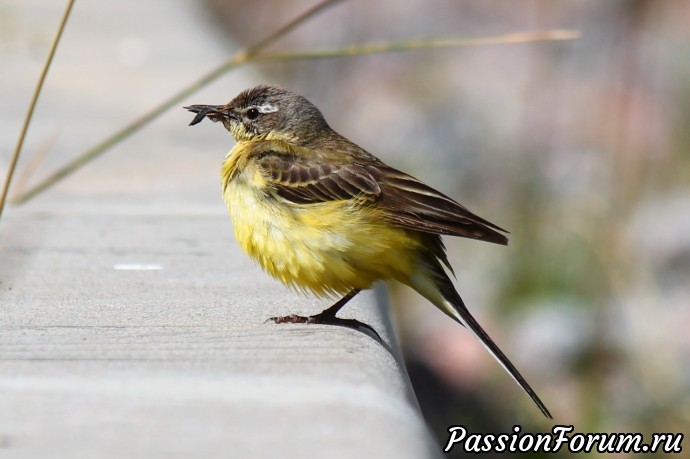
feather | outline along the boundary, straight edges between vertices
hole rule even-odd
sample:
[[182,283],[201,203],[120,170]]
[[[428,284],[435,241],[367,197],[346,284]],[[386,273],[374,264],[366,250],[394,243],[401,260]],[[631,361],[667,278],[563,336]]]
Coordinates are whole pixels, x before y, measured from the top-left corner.
[[508,231],[474,214],[454,200],[426,185],[414,177],[382,164],[368,165],[354,163],[336,164],[318,164],[307,158],[264,151],[258,164],[265,172],[278,196],[293,203],[302,205],[337,200],[356,200],[375,206],[387,221],[399,227],[427,233],[457,236],[506,245],[508,241],[506,236],[500,233]]

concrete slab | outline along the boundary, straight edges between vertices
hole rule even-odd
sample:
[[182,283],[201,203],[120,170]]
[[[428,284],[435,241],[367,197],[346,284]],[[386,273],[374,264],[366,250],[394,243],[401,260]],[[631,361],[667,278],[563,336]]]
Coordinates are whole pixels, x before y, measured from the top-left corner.
[[[227,217],[221,213],[180,212],[157,215],[137,209],[111,213],[81,210],[53,213],[48,210],[14,211],[3,221],[0,249],[0,449],[12,457],[234,457],[303,457],[400,457],[421,458],[436,454],[397,356],[365,334],[345,328],[264,323],[271,315],[317,312],[329,303],[289,292],[250,263],[229,235]],[[377,306],[373,291],[364,293],[341,313],[373,325],[385,340],[397,350],[385,309]]]

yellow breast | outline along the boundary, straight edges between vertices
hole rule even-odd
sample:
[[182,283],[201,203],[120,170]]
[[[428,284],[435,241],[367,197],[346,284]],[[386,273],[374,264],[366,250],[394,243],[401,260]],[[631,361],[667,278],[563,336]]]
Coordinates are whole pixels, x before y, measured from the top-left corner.
[[407,274],[413,271],[420,243],[417,234],[385,224],[374,209],[363,207],[352,201],[331,201],[317,204],[297,205],[271,193],[264,176],[252,161],[241,157],[245,153],[241,147],[232,150],[223,166],[224,196],[233,224],[236,238],[241,247],[271,275],[289,286],[309,290],[319,295],[343,294],[353,289],[365,289],[378,280],[396,279],[403,281]]

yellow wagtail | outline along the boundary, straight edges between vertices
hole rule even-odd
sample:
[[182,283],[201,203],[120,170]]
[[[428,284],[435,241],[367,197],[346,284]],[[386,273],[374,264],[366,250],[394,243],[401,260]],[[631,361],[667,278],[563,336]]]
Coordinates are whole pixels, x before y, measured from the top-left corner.
[[312,292],[319,296],[344,295],[339,301],[319,314],[310,317],[292,316],[273,318],[275,322],[348,324],[356,321],[335,318],[336,313],[361,290],[369,288],[377,281],[396,280],[413,288],[445,313],[471,331],[530,397],[547,417],[551,418],[549,411],[519,372],[468,311],[444,269],[452,271],[440,235],[465,237],[506,245],[507,239],[503,229],[477,216],[455,201],[409,175],[392,168],[330,128],[320,111],[304,97],[277,86],[260,85],[241,93],[225,105],[195,105],[184,108],[197,114],[190,126],[207,118],[221,122],[237,141],[222,163],[222,193],[232,219],[236,238],[241,247],[271,275],[287,285]]

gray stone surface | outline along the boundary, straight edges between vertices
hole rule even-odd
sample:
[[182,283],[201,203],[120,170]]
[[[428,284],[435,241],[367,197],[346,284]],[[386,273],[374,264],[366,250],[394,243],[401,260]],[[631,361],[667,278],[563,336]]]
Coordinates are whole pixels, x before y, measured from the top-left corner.
[[[317,312],[326,303],[289,293],[254,267],[222,231],[227,226],[225,215],[157,215],[132,209],[132,213],[17,211],[3,222],[0,274],[0,439],[7,457],[215,457],[230,454],[234,457],[319,457],[326,452],[328,457],[426,457],[432,449],[398,357],[365,334],[345,328],[264,323],[265,319],[276,314]],[[388,342],[392,339],[384,308],[376,307],[373,292],[354,300],[344,313],[373,325]]]
[[[387,342],[387,348],[361,332],[344,328],[264,323],[269,316],[318,312],[330,303],[288,291],[253,265],[233,241],[231,225],[221,201],[217,176],[220,159],[232,143],[217,125],[186,128],[190,115],[182,110],[167,115],[51,191],[24,206],[8,208],[0,223],[0,458],[35,458],[315,457],[425,458],[439,454],[422,420],[398,353],[385,306],[370,291],[353,300],[341,314],[371,324]],[[78,2],[27,142],[28,157],[56,131],[58,136],[38,175],[72,157],[224,58],[209,33],[194,2]],[[46,46],[37,46],[34,57],[28,47],[32,36],[50,37],[63,5],[47,1],[29,1],[7,5],[16,35],[0,50],[4,67],[16,70],[2,76],[3,121],[1,171],[7,163],[6,145],[13,145]],[[189,103],[218,103],[259,80],[246,71],[192,99]],[[111,62],[113,49],[124,48],[123,67]]]

